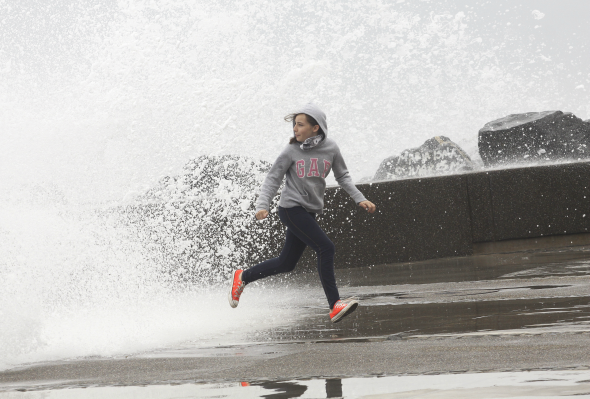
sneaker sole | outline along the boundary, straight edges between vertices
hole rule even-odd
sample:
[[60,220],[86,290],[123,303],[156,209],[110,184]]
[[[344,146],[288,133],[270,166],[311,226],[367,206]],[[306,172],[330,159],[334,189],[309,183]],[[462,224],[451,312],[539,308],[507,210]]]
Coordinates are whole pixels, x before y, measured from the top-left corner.
[[359,303],[355,301],[350,303],[346,307],[335,316],[331,319],[332,323],[336,323],[340,321],[341,319],[355,311],[359,304]]
[[[240,301],[234,301],[231,292],[231,290],[228,296],[229,303],[232,308],[236,308],[238,306],[239,302]],[[233,283],[232,286],[233,288]]]
[[229,303],[232,308],[236,308],[238,306],[239,302],[240,301],[237,301],[233,300],[232,294],[233,286],[233,282],[235,278],[235,274],[237,271],[233,273],[230,280],[230,291],[228,295],[228,299]]

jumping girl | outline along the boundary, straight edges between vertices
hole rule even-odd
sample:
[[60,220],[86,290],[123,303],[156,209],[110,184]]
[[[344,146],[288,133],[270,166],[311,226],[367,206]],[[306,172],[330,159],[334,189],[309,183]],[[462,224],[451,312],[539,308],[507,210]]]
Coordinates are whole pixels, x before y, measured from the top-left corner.
[[271,201],[286,174],[286,183],[281,193],[278,210],[280,220],[287,227],[285,243],[279,257],[264,261],[246,270],[237,270],[233,273],[229,302],[233,308],[237,307],[245,285],[262,278],[281,273],[289,272],[294,269],[306,246],[310,246],[317,253],[317,266],[321,283],[329,304],[331,321],[335,323],[354,311],[359,302],[352,298],[341,300],[336,284],[333,265],[335,248],[332,242],[316,222],[316,214],[322,214],[324,205],[325,179],[333,168],[336,180],[359,206],[371,213],[375,212],[376,206],[366,199],[353,183],[337,144],[326,136],[328,132],[325,113],[313,103],[308,103],[295,113],[286,116],[284,120],[293,122],[294,135],[272,166],[261,187],[256,206],[256,219],[261,220],[268,216]]

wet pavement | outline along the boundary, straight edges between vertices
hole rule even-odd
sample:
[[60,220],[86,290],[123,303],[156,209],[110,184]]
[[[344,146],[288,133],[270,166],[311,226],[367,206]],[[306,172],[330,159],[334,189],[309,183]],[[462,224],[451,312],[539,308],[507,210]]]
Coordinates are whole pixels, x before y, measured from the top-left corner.
[[[277,340],[281,341],[381,337],[397,334],[407,335],[466,333],[549,327],[590,331],[590,247],[577,247],[548,251],[535,251],[445,259],[395,265],[386,265],[363,268],[336,270],[343,297],[353,296],[359,299],[362,305],[342,326],[333,324],[326,318],[326,310],[321,297],[317,298],[318,306],[308,306],[307,317],[295,326],[274,329],[260,333],[253,341]],[[315,271],[307,271],[297,278],[311,286],[317,285]]]
[[[243,344],[202,347],[190,342],[181,347],[117,358],[83,359],[30,365],[0,372],[0,397],[34,397],[33,393],[50,392],[53,396],[82,387],[111,387],[123,385],[137,389],[128,395],[119,387],[119,397],[140,397],[139,385],[158,387],[172,383],[182,387],[194,397],[402,397],[402,392],[414,392],[414,397],[505,397],[550,396],[541,392],[580,397],[590,396],[590,247],[571,247],[562,249],[521,252],[427,261],[414,263],[336,270],[342,296],[357,296],[362,304],[356,312],[337,324],[330,323],[315,271],[303,270],[292,276],[301,306],[295,322],[255,332]],[[460,396],[477,389],[459,385],[424,391],[419,385],[435,374],[453,375],[457,373],[472,377],[485,386],[489,395]],[[396,389],[403,375],[421,375],[423,382],[404,391]],[[494,380],[496,373],[517,384],[504,386]],[[519,377],[530,371],[544,374],[540,379]],[[242,301],[247,304],[248,292],[258,288],[254,285],[245,290]],[[529,381],[541,381],[545,391]],[[367,387],[381,386],[375,393]],[[278,279],[268,285],[281,286]],[[550,381],[570,381],[563,384]]]

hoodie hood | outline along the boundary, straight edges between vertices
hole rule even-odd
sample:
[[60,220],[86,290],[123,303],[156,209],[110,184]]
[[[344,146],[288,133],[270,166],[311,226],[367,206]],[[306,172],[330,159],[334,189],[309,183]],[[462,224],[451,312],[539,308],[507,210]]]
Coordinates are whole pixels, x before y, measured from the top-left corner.
[[303,113],[307,114],[314,118],[318,123],[327,138],[328,130],[326,116],[324,112],[316,105],[310,102],[298,108],[294,113],[298,114]]

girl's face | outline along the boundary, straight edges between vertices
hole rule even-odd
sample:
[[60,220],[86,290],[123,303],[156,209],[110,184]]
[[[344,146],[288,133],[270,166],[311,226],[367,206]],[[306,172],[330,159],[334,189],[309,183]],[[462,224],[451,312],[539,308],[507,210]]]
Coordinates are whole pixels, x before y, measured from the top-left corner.
[[304,142],[306,139],[317,135],[317,133],[319,130],[319,125],[312,126],[308,121],[305,114],[298,114],[295,118],[295,123],[293,128],[295,136],[298,142]]

